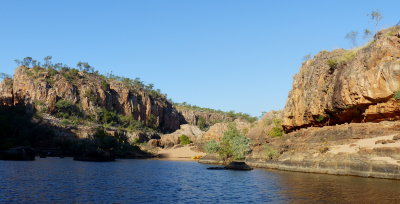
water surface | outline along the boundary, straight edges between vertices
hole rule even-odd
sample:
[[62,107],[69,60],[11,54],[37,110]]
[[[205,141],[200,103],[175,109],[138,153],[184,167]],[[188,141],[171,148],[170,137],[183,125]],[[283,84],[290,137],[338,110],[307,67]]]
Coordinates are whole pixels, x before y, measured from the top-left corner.
[[0,161],[0,203],[14,202],[31,203],[45,202],[58,203],[70,203],[74,202],[83,203],[357,203],[361,201],[365,203],[400,203],[400,181],[392,180],[313,174],[257,169],[250,171],[205,170],[209,166],[193,162],[164,161],[156,160],[121,160],[103,163],[74,161],[70,158],[39,158],[35,161]]

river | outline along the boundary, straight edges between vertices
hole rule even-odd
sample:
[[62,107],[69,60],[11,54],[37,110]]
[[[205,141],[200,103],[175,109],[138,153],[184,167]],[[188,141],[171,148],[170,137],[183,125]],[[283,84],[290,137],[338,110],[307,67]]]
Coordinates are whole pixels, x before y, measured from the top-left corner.
[[190,162],[151,160],[121,160],[103,163],[74,161],[70,158],[37,158],[36,161],[0,161],[0,203],[49,203],[189,203],[357,203],[363,201],[363,203],[400,203],[400,181],[380,179],[301,173],[259,169],[248,171],[206,170],[209,165]]

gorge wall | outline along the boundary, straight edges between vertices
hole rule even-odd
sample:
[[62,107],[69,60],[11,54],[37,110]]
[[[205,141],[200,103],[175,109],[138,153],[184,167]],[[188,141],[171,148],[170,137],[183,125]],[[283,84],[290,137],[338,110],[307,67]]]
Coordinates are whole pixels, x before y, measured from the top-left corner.
[[23,104],[27,107],[28,111],[40,110],[52,113],[56,110],[56,103],[60,100],[66,100],[71,102],[80,106],[83,112],[88,115],[97,115],[102,108],[124,115],[132,116],[136,120],[141,121],[146,124],[151,124],[163,131],[173,131],[179,128],[184,119],[180,113],[165,98],[153,96],[147,91],[131,87],[120,81],[107,79],[100,75],[93,74],[82,72],[76,72],[72,74],[71,70],[52,72],[46,69],[40,68],[33,69],[22,66],[16,69],[13,79],[6,79],[1,82],[0,87],[0,105],[9,105]]
[[182,115],[187,123],[191,125],[199,125],[210,126],[216,123],[221,122],[231,122],[235,120],[235,117],[229,116],[225,113],[211,112],[213,111],[197,110],[195,109],[182,106],[176,106],[176,108]]
[[400,100],[396,99],[395,94],[400,90],[400,27],[396,26],[379,32],[375,35],[374,40],[364,47],[347,50],[339,49],[331,52],[323,51],[318,54],[312,59],[304,62],[298,74],[294,76],[293,87],[289,94],[284,111],[283,126],[286,132],[290,132],[305,127],[330,125],[357,122],[377,122],[385,120],[400,120]]

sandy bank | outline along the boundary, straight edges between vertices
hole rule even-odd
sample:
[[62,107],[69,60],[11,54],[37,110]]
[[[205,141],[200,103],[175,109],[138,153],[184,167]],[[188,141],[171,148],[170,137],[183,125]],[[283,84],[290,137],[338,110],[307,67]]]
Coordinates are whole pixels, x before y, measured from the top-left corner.
[[178,146],[170,148],[157,148],[156,151],[159,156],[157,159],[167,160],[184,161],[197,161],[199,157],[206,155],[205,153],[197,151],[195,151],[193,146],[185,145],[187,146]]

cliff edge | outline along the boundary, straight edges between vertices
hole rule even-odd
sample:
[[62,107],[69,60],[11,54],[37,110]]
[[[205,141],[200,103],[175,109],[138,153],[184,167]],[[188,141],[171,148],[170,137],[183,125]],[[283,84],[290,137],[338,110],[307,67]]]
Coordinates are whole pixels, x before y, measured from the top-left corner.
[[387,120],[400,120],[400,102],[395,95],[400,90],[400,25],[378,32],[375,36],[373,41],[363,47],[350,50],[339,49],[331,52],[323,51],[318,54],[312,59],[304,62],[298,74],[294,75],[293,87],[289,94],[284,111],[283,126],[286,132],[290,132],[304,127],[332,125],[345,123],[376,122]]

